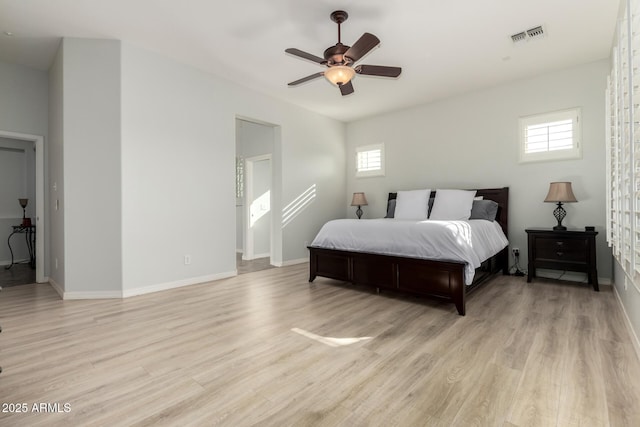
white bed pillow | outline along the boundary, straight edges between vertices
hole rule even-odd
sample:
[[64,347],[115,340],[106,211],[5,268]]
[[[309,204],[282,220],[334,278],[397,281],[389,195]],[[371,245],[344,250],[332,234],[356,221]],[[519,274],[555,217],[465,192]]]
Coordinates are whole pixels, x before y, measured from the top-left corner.
[[441,189],[437,189],[433,206],[429,218],[435,220],[468,220],[470,217],[472,206],[476,191]]
[[396,204],[394,218],[396,219],[423,220],[427,219],[428,211],[428,202],[431,191],[430,189],[426,189],[422,190],[402,191],[397,192]]

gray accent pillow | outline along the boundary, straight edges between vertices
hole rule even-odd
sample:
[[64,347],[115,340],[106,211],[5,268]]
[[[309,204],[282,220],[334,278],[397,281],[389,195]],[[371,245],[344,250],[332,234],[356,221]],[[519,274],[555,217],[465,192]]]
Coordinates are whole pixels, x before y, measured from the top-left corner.
[[499,206],[497,202],[490,200],[474,200],[472,206],[470,217],[469,219],[482,219],[491,221],[495,221],[497,215],[498,207]]
[[385,218],[394,218],[396,203],[396,199],[392,199],[388,201],[387,212]]

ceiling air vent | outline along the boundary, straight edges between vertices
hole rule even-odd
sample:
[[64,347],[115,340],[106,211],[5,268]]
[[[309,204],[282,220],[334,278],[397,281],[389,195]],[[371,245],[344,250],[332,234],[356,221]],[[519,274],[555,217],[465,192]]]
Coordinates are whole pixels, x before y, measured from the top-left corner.
[[511,35],[511,38],[514,43],[520,42],[525,40],[527,36],[525,32],[519,32],[519,33]]
[[544,35],[544,31],[542,27],[543,26],[538,26],[527,30],[527,34],[530,38],[543,36]]
[[537,26],[530,29],[511,35],[511,40],[512,38],[513,43],[519,43],[527,41],[531,39],[538,38],[542,38],[544,35],[544,30],[542,26]]

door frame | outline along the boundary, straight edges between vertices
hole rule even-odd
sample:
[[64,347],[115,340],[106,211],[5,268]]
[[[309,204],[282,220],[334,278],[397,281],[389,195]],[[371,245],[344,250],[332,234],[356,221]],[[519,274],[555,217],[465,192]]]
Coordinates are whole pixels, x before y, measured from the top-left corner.
[[270,185],[270,214],[271,222],[269,228],[269,233],[270,261],[273,254],[273,188],[273,167],[272,154],[265,154],[263,155],[249,157],[244,159],[245,188],[243,206],[243,217],[244,251],[242,257],[243,260],[250,260],[255,259],[254,248],[254,239],[253,230],[251,226],[250,209],[250,202],[253,198],[253,185],[254,173],[253,171],[254,163],[261,161],[269,160],[270,164],[270,171],[269,175]]
[[47,279],[44,274],[45,256],[45,243],[44,239],[46,235],[45,230],[45,202],[44,191],[45,187],[44,170],[44,136],[23,133],[0,130],[0,137],[13,139],[30,142],[34,143],[36,152],[35,157],[35,164],[36,208],[36,282],[41,283],[46,282]]

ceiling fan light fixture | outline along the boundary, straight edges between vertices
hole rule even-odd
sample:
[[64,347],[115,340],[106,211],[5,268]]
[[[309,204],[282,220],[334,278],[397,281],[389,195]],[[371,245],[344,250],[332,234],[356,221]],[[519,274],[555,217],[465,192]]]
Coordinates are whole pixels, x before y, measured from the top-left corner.
[[353,78],[355,74],[355,70],[353,68],[346,66],[332,66],[325,71],[324,75],[328,81],[337,86],[345,84],[349,82]]

